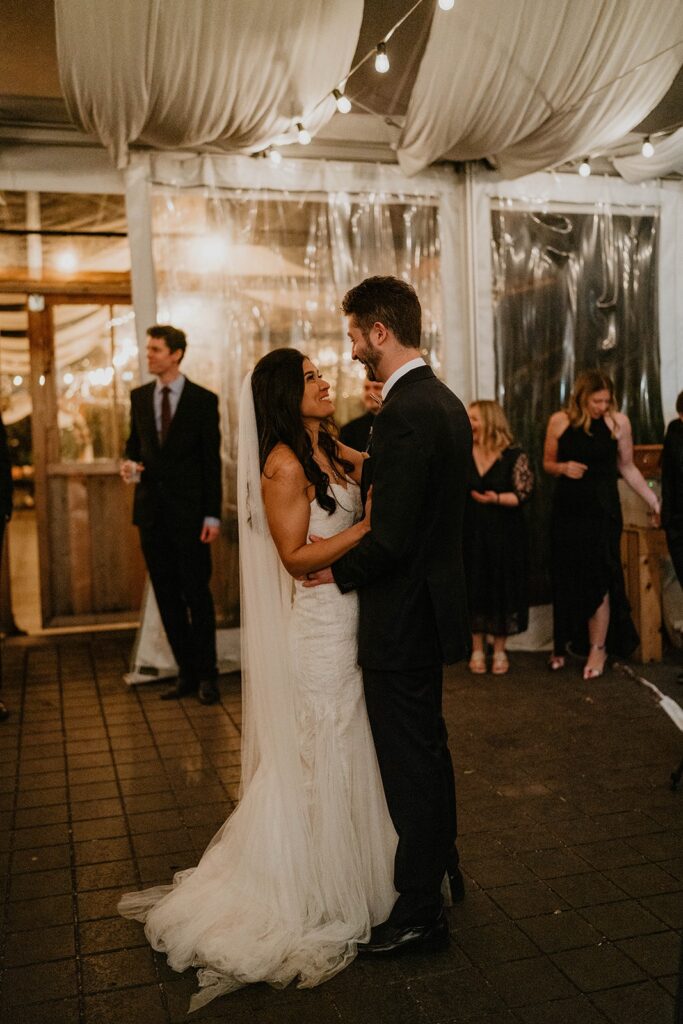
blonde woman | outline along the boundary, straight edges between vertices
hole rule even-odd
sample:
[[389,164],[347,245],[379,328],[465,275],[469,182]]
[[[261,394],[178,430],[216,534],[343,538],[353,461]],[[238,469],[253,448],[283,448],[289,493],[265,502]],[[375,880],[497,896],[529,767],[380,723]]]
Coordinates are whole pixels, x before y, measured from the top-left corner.
[[474,674],[481,674],[487,671],[485,648],[487,635],[493,637],[492,673],[501,676],[509,671],[506,649],[506,637],[525,631],[528,623],[527,570],[528,540],[522,505],[531,496],[534,480],[527,456],[519,447],[514,446],[511,430],[501,406],[496,401],[482,400],[471,403],[468,410],[473,432],[470,497],[466,511],[464,541],[465,564],[473,639],[473,649],[469,667]]
[[564,667],[566,647],[588,655],[583,674],[585,680],[602,676],[608,652],[628,656],[639,643],[626,596],[620,556],[621,511],[617,485],[618,474],[646,501],[654,518],[660,515],[659,501],[633,462],[632,430],[628,417],[616,409],[612,379],[596,369],[581,373],[575,383],[566,409],[551,415],[546,432],[543,465],[546,472],[558,478],[551,519],[551,554],[553,585],[554,649],[548,666],[554,671]]

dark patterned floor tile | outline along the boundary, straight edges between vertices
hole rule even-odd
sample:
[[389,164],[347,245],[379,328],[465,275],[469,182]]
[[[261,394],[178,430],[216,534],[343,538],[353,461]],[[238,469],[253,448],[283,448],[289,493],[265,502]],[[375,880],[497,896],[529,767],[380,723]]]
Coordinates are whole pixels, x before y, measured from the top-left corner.
[[568,910],[557,914],[549,914],[520,921],[520,927],[538,947],[542,951],[549,954],[568,949],[596,945],[601,941],[602,935],[582,918],[577,911]]
[[11,967],[42,963],[75,956],[75,941],[73,924],[32,930],[17,931],[7,937],[5,960],[6,965]]
[[536,957],[504,964],[482,967],[483,971],[493,987],[508,1006],[512,1008],[564,998],[568,998],[577,994],[575,987],[547,957]]
[[587,993],[629,983],[644,980],[644,975],[641,969],[612,944],[605,942],[601,945],[566,951],[553,955],[552,960],[568,976],[580,990]]
[[653,977],[666,976],[677,972],[681,950],[681,940],[677,932],[668,931],[659,933],[639,936],[619,941],[616,945],[649,975]]
[[151,950],[147,948],[137,948],[130,950],[126,949],[84,956],[81,961],[83,985],[83,991],[87,994],[155,982],[155,973]]
[[595,992],[592,997],[593,1002],[601,1009],[612,1024],[669,1024],[674,1022],[674,998],[660,986],[652,982],[618,987],[607,991]]
[[608,939],[615,940],[665,930],[665,926],[661,920],[648,911],[637,901],[628,900],[620,902],[584,907],[580,910],[581,915],[597,930]]

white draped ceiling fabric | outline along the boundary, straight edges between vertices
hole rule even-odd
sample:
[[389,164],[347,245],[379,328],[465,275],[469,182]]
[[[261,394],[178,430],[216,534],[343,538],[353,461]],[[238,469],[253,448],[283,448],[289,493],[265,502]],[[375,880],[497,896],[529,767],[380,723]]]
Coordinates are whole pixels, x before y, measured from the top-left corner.
[[304,119],[312,135],[333,115],[336,106],[330,95],[317,105],[346,76],[355,51],[363,14],[362,0],[158,0],[56,0],[57,43],[61,83],[71,119],[84,131],[98,136],[120,168],[127,166],[129,145],[136,142],[153,148],[188,149],[209,145],[220,150],[252,153],[276,141],[296,141],[296,121]]
[[553,0],[552,4],[529,0],[459,0],[450,12],[435,11],[430,36],[412,94],[397,154],[403,172],[412,175],[439,158],[464,161],[485,157],[494,162],[503,178],[512,179],[606,148],[632,130],[664,96],[683,61],[683,2],[675,0]]
[[615,159],[614,164],[620,175],[627,181],[631,183],[637,183],[663,177],[669,175],[673,172],[683,175],[683,127],[667,138],[655,140],[655,152],[652,157],[646,158],[641,155]]
[[[274,143],[296,142],[296,122],[302,121],[312,136],[336,111],[331,91],[346,79],[358,40],[364,11],[364,0],[117,0],[55,0],[60,80],[71,118],[84,131],[98,136],[120,167],[126,167],[131,143],[158,149],[189,150],[205,147],[232,153],[254,153]],[[678,0],[554,0],[550,5],[531,0],[460,0],[446,13],[435,4],[429,40],[418,70],[398,148],[401,170],[410,176],[441,159],[464,161],[488,158],[508,180],[607,149],[634,128],[663,97],[683,62],[683,3]]]

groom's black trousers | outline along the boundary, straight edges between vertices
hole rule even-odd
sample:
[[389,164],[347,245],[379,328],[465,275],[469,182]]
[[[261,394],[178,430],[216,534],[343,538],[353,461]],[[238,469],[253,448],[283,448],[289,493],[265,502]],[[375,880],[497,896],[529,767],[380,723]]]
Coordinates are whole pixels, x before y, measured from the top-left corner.
[[443,669],[440,665],[403,672],[363,669],[366,704],[389,811],[399,838],[395,864],[394,883],[399,895],[389,919],[396,926],[430,923],[439,912],[442,904],[441,886],[447,864],[453,861],[457,831],[455,786],[446,728],[441,709]]

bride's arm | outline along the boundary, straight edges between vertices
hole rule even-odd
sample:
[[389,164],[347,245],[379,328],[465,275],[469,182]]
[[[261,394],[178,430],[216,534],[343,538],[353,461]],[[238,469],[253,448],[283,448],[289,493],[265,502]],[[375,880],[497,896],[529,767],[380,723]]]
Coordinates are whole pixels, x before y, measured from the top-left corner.
[[348,475],[358,484],[360,484],[363,464],[368,457],[367,452],[360,452],[355,449],[343,444],[338,439],[336,441],[341,457],[353,464],[353,471]]
[[309,491],[311,487],[298,460],[291,452],[281,452],[268,459],[262,479],[262,490],[266,514],[271,534],[280,558],[286,570],[295,578],[299,578],[329,565],[356,546],[371,529],[368,517],[332,537],[320,540],[313,544],[307,543],[310,515]]

